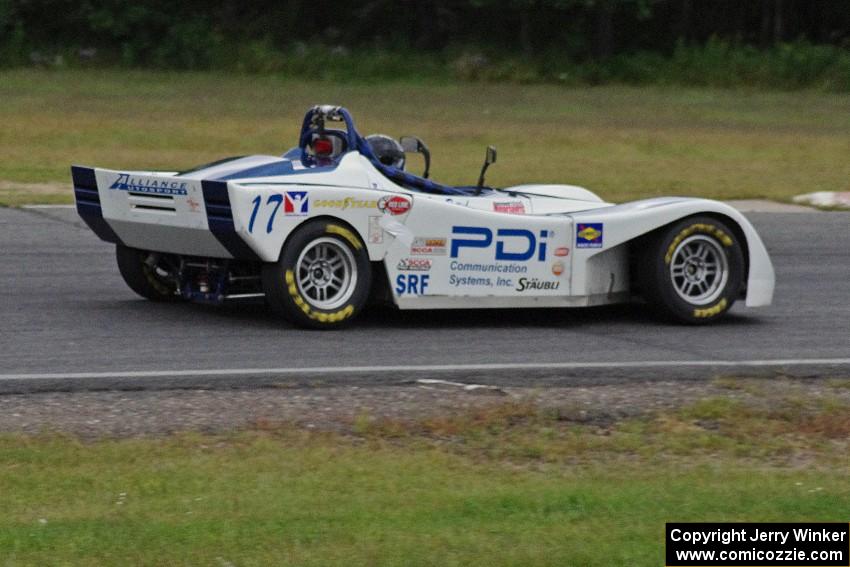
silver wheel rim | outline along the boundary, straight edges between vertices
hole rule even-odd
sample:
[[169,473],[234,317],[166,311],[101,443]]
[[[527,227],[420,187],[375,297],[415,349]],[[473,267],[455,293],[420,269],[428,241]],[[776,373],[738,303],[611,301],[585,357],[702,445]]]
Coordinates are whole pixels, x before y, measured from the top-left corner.
[[669,270],[674,289],[680,298],[693,305],[703,305],[711,303],[719,298],[726,286],[729,274],[727,257],[720,244],[714,239],[708,236],[699,234],[691,236],[680,242],[673,252]]
[[303,249],[296,262],[296,280],[299,292],[311,306],[323,310],[331,310],[340,307],[350,299],[354,292],[357,280],[357,269],[354,257],[349,248],[334,238],[322,237],[311,242]]

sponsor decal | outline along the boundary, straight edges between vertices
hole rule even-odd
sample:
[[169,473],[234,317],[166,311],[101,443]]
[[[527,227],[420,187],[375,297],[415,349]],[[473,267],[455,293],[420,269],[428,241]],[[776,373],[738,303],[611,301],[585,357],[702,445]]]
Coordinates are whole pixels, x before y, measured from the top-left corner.
[[549,230],[542,230],[536,235],[532,231],[524,229],[498,229],[494,232],[491,228],[470,226],[453,226],[452,235],[464,235],[472,238],[461,238],[453,236],[451,243],[451,257],[456,259],[463,248],[489,248],[495,244],[495,261],[515,261],[524,262],[533,258],[543,262],[546,258],[547,245],[546,240],[550,235]]
[[517,201],[512,201],[510,202],[493,202],[493,208],[494,212],[497,212],[511,214],[516,214],[525,215],[525,208],[524,203]]
[[552,268],[552,273],[557,276],[559,276],[563,274],[564,270],[564,266],[563,262],[559,261],[557,261],[553,263]]
[[284,214],[288,216],[301,216],[309,214],[309,199],[307,191],[285,191],[284,208]]
[[559,289],[561,281],[552,281],[540,280],[536,278],[529,278],[521,277],[518,281],[516,291],[521,292],[529,290],[555,290]]
[[569,255],[569,248],[567,247],[559,247],[554,250],[554,255],[558,257],[565,257]]
[[120,173],[118,178],[108,189],[163,195],[186,195],[188,182],[156,178],[137,176],[127,173]]
[[344,210],[349,209],[376,208],[377,204],[377,200],[364,200],[349,197],[342,199],[318,199],[314,200],[313,205],[316,208],[331,208]]
[[371,244],[379,244],[383,243],[383,230],[380,224],[381,216],[369,216],[368,235],[370,245]]
[[396,279],[396,285],[395,290],[398,295],[424,295],[428,287],[430,276],[427,274],[417,275],[419,274],[399,274]]
[[[453,287],[501,287],[514,288],[514,280],[507,276],[513,274],[522,274],[528,272],[528,265],[523,263],[487,263],[461,262],[457,260],[452,260],[449,266],[450,271],[449,284]],[[488,277],[495,273],[495,277]]]
[[400,271],[430,271],[432,264],[432,260],[425,258],[403,258],[398,262],[397,269]]
[[577,225],[576,238],[576,248],[603,248],[603,223],[581,223]]
[[444,256],[447,254],[447,239],[439,237],[415,237],[412,243],[410,251],[411,255]]
[[[449,284],[453,287],[470,287],[477,288],[484,287],[489,288],[494,286],[494,282],[493,278],[473,276],[460,276],[452,274],[449,279]],[[513,287],[512,279],[497,277],[495,282],[497,287]]]
[[382,197],[377,203],[378,209],[382,212],[394,215],[401,215],[407,213],[411,206],[411,202],[408,198],[396,195]]
[[192,198],[193,197],[189,197],[186,202],[189,207],[191,213],[192,212],[199,212],[200,210],[200,203]]
[[508,263],[495,263],[491,264],[485,263],[462,263],[454,259],[450,264],[450,271],[491,273],[528,273],[528,266],[524,264]]

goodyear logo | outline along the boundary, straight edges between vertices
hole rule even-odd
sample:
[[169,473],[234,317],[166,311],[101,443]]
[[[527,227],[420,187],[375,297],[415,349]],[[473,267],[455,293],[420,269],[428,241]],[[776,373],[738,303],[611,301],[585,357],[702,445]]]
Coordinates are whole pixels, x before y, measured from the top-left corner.
[[577,225],[576,240],[576,248],[601,248],[603,245],[603,223],[581,223]]
[[319,199],[314,202],[314,206],[320,208],[333,208],[345,210],[352,208],[360,209],[365,208],[376,208],[378,204],[378,200],[363,200],[347,197],[343,199]]
[[146,193],[164,195],[187,195],[187,182],[137,176],[126,173],[121,173],[117,179],[109,188],[114,190],[118,190],[141,193]]

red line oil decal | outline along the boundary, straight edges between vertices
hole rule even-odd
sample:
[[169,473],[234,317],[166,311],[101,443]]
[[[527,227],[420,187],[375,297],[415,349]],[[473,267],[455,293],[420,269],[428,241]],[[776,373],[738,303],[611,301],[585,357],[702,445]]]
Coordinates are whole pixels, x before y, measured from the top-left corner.
[[378,209],[385,213],[388,213],[394,215],[399,215],[407,213],[411,207],[411,203],[409,199],[401,196],[382,197],[378,202]]

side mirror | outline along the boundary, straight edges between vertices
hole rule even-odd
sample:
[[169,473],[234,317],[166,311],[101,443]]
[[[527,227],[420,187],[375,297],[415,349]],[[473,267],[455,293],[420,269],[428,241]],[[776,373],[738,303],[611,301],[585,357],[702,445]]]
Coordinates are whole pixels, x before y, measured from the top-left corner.
[[485,160],[483,165],[481,171],[478,181],[476,195],[480,194],[483,187],[484,186],[485,174],[487,170],[490,165],[496,162],[497,156],[497,152],[495,146],[488,146],[486,152]]
[[419,138],[412,136],[402,136],[399,141],[404,151],[408,153],[419,153],[419,149],[421,145],[421,141]]
[[422,154],[425,162],[425,169],[423,175],[426,180],[429,176],[430,164],[430,152],[428,148],[420,138],[413,136],[402,136],[400,139],[400,143],[405,153],[418,153]]

